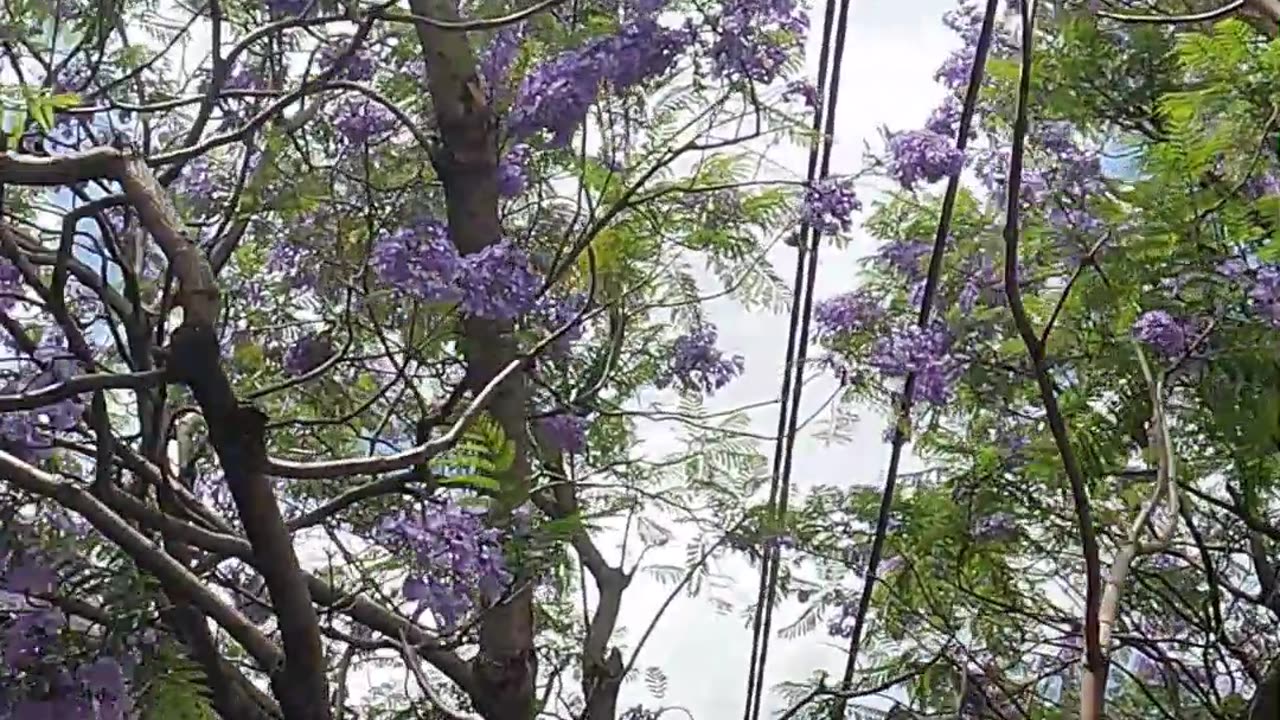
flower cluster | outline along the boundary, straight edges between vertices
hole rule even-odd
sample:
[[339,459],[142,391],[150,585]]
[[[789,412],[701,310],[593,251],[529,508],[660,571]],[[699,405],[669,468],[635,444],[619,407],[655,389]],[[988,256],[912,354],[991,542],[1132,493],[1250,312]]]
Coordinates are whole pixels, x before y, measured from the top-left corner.
[[242,64],[229,73],[223,86],[223,90],[237,90],[241,91],[252,90],[261,90],[267,88],[267,83],[264,77],[252,67]]
[[365,82],[373,78],[375,68],[375,59],[372,52],[365,48],[361,48],[344,57],[348,44],[343,42],[333,41],[320,49],[317,56],[322,73],[337,65],[334,79],[358,82]]
[[812,110],[817,110],[820,104],[820,99],[818,95],[818,89],[811,82],[801,79],[792,81],[788,84],[782,96],[784,100],[793,100],[798,99],[808,108]]
[[1249,178],[1242,189],[1245,197],[1251,200],[1256,200],[1266,197],[1280,196],[1280,173],[1265,171]]
[[672,66],[679,52],[691,42],[693,35],[686,29],[675,30],[662,27],[652,17],[641,17],[623,26],[616,35],[599,38],[582,47],[563,52],[535,69],[522,82],[507,120],[510,131],[517,137],[530,137],[543,130],[552,133],[551,144],[558,147],[566,145],[597,99],[602,85],[607,83],[620,92],[664,73]]
[[861,204],[856,196],[851,179],[826,178],[815,182],[807,189],[801,216],[816,232],[831,235],[849,231],[852,226],[852,213],[861,209]]
[[498,185],[498,193],[505,197],[514,197],[523,193],[528,183],[529,177],[526,165],[530,158],[531,151],[528,145],[521,143],[511,148],[500,162],[497,169]]
[[[83,413],[83,406],[78,398],[70,398],[31,410],[0,414],[0,447],[27,462],[38,462],[51,456],[54,448],[52,440],[55,434],[73,429],[78,423]],[[78,372],[79,364],[57,345],[62,341],[55,333],[43,339],[33,356],[36,368],[0,387],[0,394],[15,394],[37,390],[67,379]]]
[[0,257],[0,312],[10,310],[20,297],[24,296],[23,285],[23,277],[17,266],[6,259]]
[[1187,324],[1163,310],[1154,310],[1142,313],[1133,325],[1134,336],[1140,341],[1152,347],[1160,354],[1166,357],[1177,357],[1186,351],[1190,339]]
[[286,375],[293,377],[301,376],[315,369],[331,358],[335,351],[330,336],[326,333],[319,333],[306,336],[293,343],[286,352],[283,360],[283,364]]
[[960,121],[963,110],[960,100],[953,96],[948,96],[941,105],[933,110],[925,124],[926,130],[940,136],[947,137],[953,137],[958,133]]
[[586,418],[568,414],[558,414],[538,419],[538,427],[556,449],[562,452],[578,454],[586,450],[586,434],[589,423]]
[[484,80],[489,99],[492,101],[498,89],[504,82],[519,52],[525,31],[525,25],[521,23],[502,27],[494,34],[479,61],[479,74]]
[[923,261],[931,251],[931,245],[922,240],[914,239],[903,239],[884,243],[875,254],[875,261],[904,276],[910,280],[918,279],[923,273]]
[[311,261],[312,250],[282,237],[268,250],[267,268],[270,272],[280,274],[291,288],[309,288],[314,286],[318,279],[318,263]]
[[876,301],[864,292],[855,290],[819,302],[815,305],[813,319],[817,326],[817,336],[820,338],[846,335],[864,330],[879,320],[883,315],[882,309]]
[[463,257],[449,240],[446,226],[434,220],[426,220],[416,225],[385,236],[375,245],[371,261],[376,273],[394,287],[428,302],[457,302],[468,314],[498,320],[512,320],[532,310],[541,287],[541,279],[531,266],[528,255],[507,238],[493,244],[476,253]]
[[272,15],[281,16],[295,16],[300,14],[306,10],[313,0],[266,0],[266,5],[268,10]]
[[678,338],[674,344],[671,360],[667,369],[658,379],[658,388],[677,386],[685,391],[712,393],[723,387],[744,371],[744,360],[739,354],[728,358],[715,346],[719,333],[713,325],[703,324],[692,331]]
[[887,377],[904,377],[915,374],[915,396],[935,405],[945,404],[950,396],[950,387],[962,367],[960,361],[950,353],[951,339],[948,333],[940,327],[924,329],[911,325],[888,334],[877,341],[872,349],[868,363]]
[[571,293],[565,296],[558,296],[550,294],[543,295],[538,301],[527,317],[527,326],[536,327],[544,333],[556,332],[568,326],[564,333],[549,347],[553,355],[562,355],[568,352],[573,343],[580,339],[584,333],[584,324],[579,316],[587,305],[589,299],[586,293]]
[[403,593],[408,600],[417,602],[420,611],[430,611],[446,631],[456,628],[459,621],[475,608],[477,600],[494,603],[512,580],[502,552],[502,533],[484,523],[482,511],[463,507],[451,499],[425,501],[421,509],[402,513],[384,520],[379,529],[381,539],[395,550],[410,552],[413,557],[413,569],[404,584]]
[[714,74],[732,80],[746,79],[765,84],[773,82],[793,55],[803,47],[808,27],[808,16],[804,8],[793,0],[728,0],[723,4],[720,15],[713,21],[718,38],[710,48]]
[[1274,265],[1264,265],[1256,271],[1253,287],[1248,291],[1253,311],[1262,316],[1274,325],[1280,326],[1280,266]]
[[933,183],[959,172],[964,163],[964,153],[956,148],[949,138],[928,130],[897,132],[888,136],[889,164],[890,174],[907,190],[915,189],[915,185]]
[[381,104],[365,99],[347,97],[339,105],[334,125],[338,132],[351,144],[361,144],[384,137],[396,128],[397,121],[394,115]]
[[448,237],[447,226],[429,219],[385,235],[377,242],[372,251],[371,264],[381,279],[401,291],[414,295],[427,302],[456,302],[460,295],[457,288],[462,269],[461,257]]
[[462,309],[470,315],[498,320],[512,320],[532,309],[542,285],[542,280],[532,268],[527,254],[508,239],[504,239],[462,259],[462,280],[460,287]]
[[[13,613],[0,627],[0,655],[4,660],[4,667],[0,669],[0,717],[22,720],[124,720],[132,705],[124,670],[116,660],[105,656],[86,663],[70,656],[63,637],[68,628],[67,617],[57,610],[48,608],[37,602],[30,602]],[[32,555],[6,552],[0,559],[6,569],[0,584],[4,591],[24,596],[54,592],[58,578],[52,569]]]
[[207,158],[202,156],[193,159],[187,163],[178,179],[175,190],[194,201],[206,200],[214,193],[215,181],[211,166]]

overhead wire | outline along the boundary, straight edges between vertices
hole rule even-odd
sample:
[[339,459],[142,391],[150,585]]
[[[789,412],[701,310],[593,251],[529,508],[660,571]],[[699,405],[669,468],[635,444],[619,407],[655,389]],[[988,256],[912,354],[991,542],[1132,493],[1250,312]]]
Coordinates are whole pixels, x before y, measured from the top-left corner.
[[[792,308],[790,316],[769,496],[766,509],[770,518],[780,520],[787,512],[793,451],[797,431],[810,326],[821,231],[803,219],[798,234]],[[814,136],[810,144],[806,187],[828,176],[839,93],[841,60],[843,56],[850,0],[826,0],[816,91],[818,99],[811,126]],[[762,554],[758,595],[753,620],[753,633],[744,720],[759,720],[762,702],[773,609],[776,602],[781,549],[776,538],[771,538]],[[832,48],[833,29],[836,41]]]
[[[887,534],[889,518],[895,493],[903,447],[906,441],[906,428],[910,418],[917,375],[909,372],[904,383],[890,441],[891,451],[868,562],[853,625],[843,676],[831,713],[832,720],[844,720],[863,632]],[[931,252],[929,266],[916,326],[925,330],[931,320],[960,183],[960,173],[958,169],[948,180]],[[995,17],[1000,0],[987,0],[957,132],[956,148],[963,153],[967,146],[994,31]]]

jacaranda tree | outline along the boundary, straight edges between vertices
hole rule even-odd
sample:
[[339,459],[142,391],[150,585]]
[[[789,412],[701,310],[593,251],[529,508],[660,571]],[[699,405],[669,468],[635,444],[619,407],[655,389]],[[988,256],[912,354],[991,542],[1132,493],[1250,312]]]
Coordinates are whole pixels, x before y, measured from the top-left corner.
[[[698,587],[716,556],[789,552],[770,597],[804,605],[782,636],[862,633],[865,649],[840,683],[820,676],[788,685],[786,718],[862,716],[861,696],[891,691],[897,717],[1271,719],[1280,713],[1275,467],[1280,441],[1280,228],[1280,46],[1268,40],[1280,15],[1269,0],[1162,9],[1015,2],[961,7],[945,19],[965,42],[937,73],[951,94],[921,129],[889,131],[866,165],[901,188],[869,208],[863,227],[882,242],[853,291],[818,303],[813,318],[822,367],[844,379],[848,403],[880,404],[895,418],[885,435],[935,468],[903,479],[883,518],[875,489],[819,486],[782,514],[760,496],[769,471],[737,413],[704,412],[701,402],[741,374],[745,360],[720,351],[702,301],[728,293],[755,312],[786,307],[789,289],[763,257],[803,225],[839,242],[861,208],[850,177],[800,181],[766,171],[771,147],[811,140],[808,121],[822,93],[799,74],[811,10],[789,0],[486,3],[291,0],[29,0],[5,4],[0,40],[7,143],[0,157],[0,541],[0,577],[10,605],[0,621],[0,718],[32,719],[656,718],[663,708],[619,707],[621,682],[642,672],[660,690],[662,671],[636,665],[654,626],[623,637],[617,627],[624,594],[650,549],[691,536],[685,567],[649,567],[681,592]],[[668,458],[637,456],[638,395],[654,387],[679,400],[663,412],[687,448]],[[350,679],[371,667],[389,680],[369,690]],[[862,575],[872,576],[869,612],[858,603]],[[949,201],[942,183],[964,175]]]
[[[963,96],[981,33],[982,11],[970,6],[946,18],[964,42],[936,76],[952,92],[921,129],[888,133],[886,170],[902,190],[873,208],[865,227],[882,242],[854,290],[817,305],[820,340],[849,381],[848,393],[897,411],[904,376],[914,375],[915,412],[899,421],[930,471],[904,477],[892,509],[866,641],[878,677],[905,682],[902,711],[976,718],[1271,718],[1280,712],[1275,473],[1278,446],[1276,280],[1280,275],[1280,148],[1275,9],[1264,3],[1142,7],[1018,3],[1011,15],[996,21],[967,153],[954,150]],[[813,628],[825,617],[832,635],[848,637],[858,612],[848,579],[865,570],[880,497],[868,488],[826,487],[812,493],[791,520],[821,571],[795,629]],[[948,175],[962,162],[971,177],[954,202],[931,325],[916,326],[943,196],[927,183]]]

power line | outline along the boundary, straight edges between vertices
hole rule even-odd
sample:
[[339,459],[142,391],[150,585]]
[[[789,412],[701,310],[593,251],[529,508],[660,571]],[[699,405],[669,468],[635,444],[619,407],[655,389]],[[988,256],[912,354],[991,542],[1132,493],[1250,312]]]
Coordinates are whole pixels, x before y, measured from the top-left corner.
[[[870,554],[854,622],[843,677],[831,715],[832,720],[843,720],[848,700],[847,694],[851,687],[862,635],[887,532],[889,516],[894,496],[903,446],[906,438],[904,429],[910,417],[917,376],[912,372],[906,377],[891,438],[891,453]],[[921,329],[927,328],[931,318],[959,186],[960,174],[958,169],[949,179],[933,244],[917,325]],[[995,16],[999,0],[988,0],[978,40],[957,134],[956,147],[962,152],[966,149],[993,34]]]
[[[797,430],[812,310],[814,289],[821,233],[803,220],[800,229],[791,309],[768,507],[769,516],[779,521],[787,511],[794,444]],[[835,19],[837,0],[826,0],[817,87],[818,103],[814,110],[811,129],[815,136],[811,142],[807,172],[807,187],[828,176],[839,94],[840,72],[846,36],[849,0],[839,0],[839,19]],[[760,572],[760,585],[753,621],[753,637],[744,720],[758,720],[762,703],[773,608],[776,598],[781,548],[774,537],[763,550]],[[831,44],[833,28],[835,32],[834,52]]]

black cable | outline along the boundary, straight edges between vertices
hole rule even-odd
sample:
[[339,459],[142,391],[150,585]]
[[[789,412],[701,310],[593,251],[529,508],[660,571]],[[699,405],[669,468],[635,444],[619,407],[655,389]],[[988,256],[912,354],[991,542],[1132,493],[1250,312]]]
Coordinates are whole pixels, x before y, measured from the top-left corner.
[[[887,532],[889,516],[894,496],[903,446],[906,438],[904,428],[910,418],[917,375],[909,373],[905,381],[891,439],[891,453],[868,563],[857,609],[840,690],[846,693],[851,687],[862,635]],[[960,174],[958,170],[949,179],[934,240],[917,326],[924,330],[930,321],[941,273],[943,258],[959,188]],[[956,147],[963,152],[966,148],[993,34],[995,16],[1000,0],[988,0],[978,40],[957,134]],[[847,694],[838,694],[831,715],[832,720],[843,720],[848,700]]]
[[[806,359],[820,236],[806,221],[802,221],[800,229],[787,345],[768,507],[770,517],[781,520],[787,511],[793,451],[803,387],[803,369]],[[835,25],[836,0],[826,0],[816,93],[820,100],[814,110],[811,129],[815,136],[811,143],[807,173],[807,186],[828,175],[839,86],[840,66],[845,40],[849,0],[840,0],[839,22]],[[773,606],[776,600],[780,551],[776,538],[772,538],[762,554],[759,591],[753,621],[753,637],[744,720],[758,720],[762,701]],[[831,41],[833,27],[837,27],[833,62]],[[831,78],[830,93],[827,87],[828,74]]]

